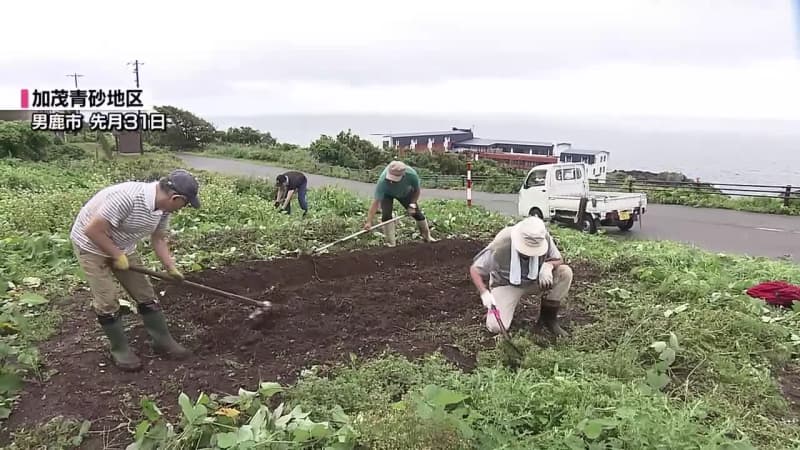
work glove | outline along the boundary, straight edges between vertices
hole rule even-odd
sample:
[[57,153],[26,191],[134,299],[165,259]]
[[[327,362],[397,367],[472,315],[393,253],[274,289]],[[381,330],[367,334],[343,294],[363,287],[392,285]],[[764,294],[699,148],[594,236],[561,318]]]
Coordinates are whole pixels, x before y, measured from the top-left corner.
[[417,204],[413,203],[410,203],[407,209],[407,214],[410,216],[414,215],[417,211]]
[[541,266],[538,276],[539,286],[543,289],[548,289],[552,287],[553,281],[553,267],[552,263],[546,262]]
[[170,277],[178,281],[182,281],[184,280],[184,276],[183,275],[177,268],[173,267],[169,268],[167,272]]
[[127,257],[127,256],[123,253],[114,259],[113,263],[113,267],[118,270],[128,270],[129,268],[129,263]]
[[481,299],[483,304],[487,309],[491,309],[491,307],[495,305],[495,300],[493,294],[492,294],[489,290],[485,291],[481,294]]

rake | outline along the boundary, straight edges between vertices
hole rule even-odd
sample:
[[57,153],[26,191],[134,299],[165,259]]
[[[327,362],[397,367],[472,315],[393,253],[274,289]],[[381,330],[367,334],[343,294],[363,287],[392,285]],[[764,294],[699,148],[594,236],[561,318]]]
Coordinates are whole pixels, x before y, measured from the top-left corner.
[[398,216],[383,222],[376,224],[367,229],[362,229],[362,230],[352,234],[333,242],[313,250],[312,253],[319,253],[334,245],[342,243],[356,237],[374,230],[385,225],[398,221],[406,216],[404,215],[398,215]]
[[498,323],[501,333],[506,341],[519,357],[523,357],[522,352],[513,344],[509,335],[502,321],[498,310],[495,305],[492,305],[490,310],[493,315]]
[[142,267],[134,266],[128,267],[132,271],[144,274],[160,280],[171,282],[178,284],[184,284],[200,290],[228,298],[237,300],[241,302],[250,304],[259,308],[248,316],[248,319],[253,320],[271,310],[273,306],[271,302],[267,301],[258,301],[254,299],[240,295],[186,280],[177,280],[165,273],[156,272]]

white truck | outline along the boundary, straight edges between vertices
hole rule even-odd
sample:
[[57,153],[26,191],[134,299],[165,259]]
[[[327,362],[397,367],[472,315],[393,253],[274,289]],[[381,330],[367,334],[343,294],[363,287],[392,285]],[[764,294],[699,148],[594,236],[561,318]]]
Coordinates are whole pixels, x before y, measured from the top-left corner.
[[636,221],[641,221],[641,216],[645,213],[647,205],[647,197],[645,193],[591,191],[587,175],[587,166],[583,163],[557,163],[536,166],[529,171],[519,191],[518,200],[518,211],[520,216],[537,216],[546,221],[569,223],[588,233],[595,233],[600,226],[616,226],[623,231],[629,231]]

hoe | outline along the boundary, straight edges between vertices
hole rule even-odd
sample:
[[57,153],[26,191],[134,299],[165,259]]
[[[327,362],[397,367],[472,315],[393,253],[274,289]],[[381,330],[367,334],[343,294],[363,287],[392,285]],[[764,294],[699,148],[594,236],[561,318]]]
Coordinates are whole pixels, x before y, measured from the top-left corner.
[[184,284],[196,288],[200,290],[236,300],[253,305],[259,308],[248,316],[248,320],[256,320],[266,313],[272,310],[273,306],[271,302],[267,301],[258,301],[254,299],[229,292],[224,291],[197,283],[186,280],[182,281],[177,281],[165,273],[160,273],[141,267],[130,266],[130,270],[140,273],[148,275],[154,278],[178,284]]
[[363,234],[369,232],[386,225],[400,220],[404,218],[404,215],[399,215],[395,217],[379,223],[374,225],[367,229],[363,229],[350,235],[318,248],[314,248],[311,253],[312,255],[324,252],[327,249],[333,246],[347,241]]

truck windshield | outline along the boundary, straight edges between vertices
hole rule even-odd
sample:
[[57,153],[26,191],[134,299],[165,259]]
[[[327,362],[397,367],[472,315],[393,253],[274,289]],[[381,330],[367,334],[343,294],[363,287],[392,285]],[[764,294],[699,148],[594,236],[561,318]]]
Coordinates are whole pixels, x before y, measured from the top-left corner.
[[528,188],[538,186],[544,186],[545,183],[546,171],[533,171],[529,176],[525,184],[525,188]]

